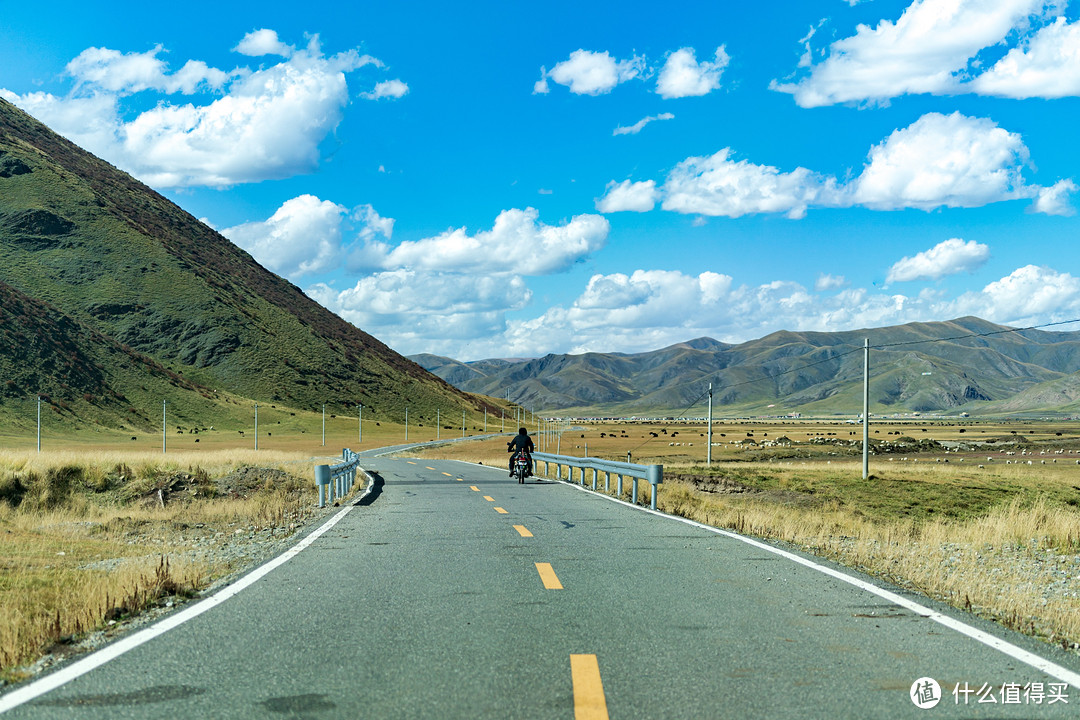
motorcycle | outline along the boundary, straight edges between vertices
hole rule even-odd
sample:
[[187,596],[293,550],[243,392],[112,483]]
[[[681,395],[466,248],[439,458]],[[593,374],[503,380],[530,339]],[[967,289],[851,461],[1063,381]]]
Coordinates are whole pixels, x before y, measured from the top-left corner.
[[515,453],[513,466],[514,470],[514,475],[517,479],[519,484],[524,484],[525,478],[531,475],[529,468],[530,462],[529,456],[525,450],[520,450]]

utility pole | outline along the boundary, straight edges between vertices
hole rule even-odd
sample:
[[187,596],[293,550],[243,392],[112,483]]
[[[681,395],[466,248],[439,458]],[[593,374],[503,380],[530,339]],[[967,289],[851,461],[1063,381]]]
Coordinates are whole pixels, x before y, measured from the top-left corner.
[[41,451],[41,397],[39,394],[37,397],[37,452],[40,453]]
[[362,404],[358,404],[358,447],[362,442]]
[[708,408],[707,451],[707,465],[711,465],[712,457],[713,414],[713,387],[710,381],[708,389]]
[[163,454],[165,454],[167,447],[166,416],[166,402],[167,401],[163,400]]
[[325,404],[322,404],[322,445],[325,446],[326,435],[326,431]]
[[259,450],[258,449],[258,405],[256,402],[254,405],[254,436],[255,434],[254,447],[255,451]]
[[870,347],[869,342],[869,338],[866,338],[864,345],[864,372],[863,395],[863,458],[862,479],[868,479],[869,473],[868,467],[869,463],[869,351]]

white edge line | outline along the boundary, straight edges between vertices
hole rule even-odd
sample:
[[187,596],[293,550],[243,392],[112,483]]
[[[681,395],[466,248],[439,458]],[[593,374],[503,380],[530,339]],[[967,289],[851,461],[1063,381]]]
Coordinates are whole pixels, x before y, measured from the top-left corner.
[[570,482],[559,480],[558,482],[589,494],[664,518],[681,522],[688,525],[743,542],[759,549],[775,554],[868,592],[914,612],[1009,656],[1080,690],[1080,675],[1064,667],[964,622],[928,608],[914,601],[860,579],[760,541],[682,517],[668,514],[630,503]]
[[369,475],[369,481],[366,490],[326,522],[290,549],[252,571],[235,582],[196,604],[169,616],[145,629],[124,637],[89,655],[40,679],[0,697],[0,714],[33,700],[105,664],[129,651],[214,608],[253,584],[297,555],[335,525],[354,508],[356,503],[369,494],[374,484]]

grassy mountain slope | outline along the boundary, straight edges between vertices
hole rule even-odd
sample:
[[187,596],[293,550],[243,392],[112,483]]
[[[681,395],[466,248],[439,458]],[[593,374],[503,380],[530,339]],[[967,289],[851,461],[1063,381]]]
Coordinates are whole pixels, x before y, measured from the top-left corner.
[[[714,386],[714,403],[726,413],[757,412],[856,413],[862,410],[863,340],[869,338],[872,349],[870,391],[872,412],[946,411],[960,409],[1013,412],[1069,406],[1068,390],[1026,391],[1055,381],[1080,369],[1080,333],[1032,331],[1005,332],[1009,329],[971,317],[937,323],[915,323],[892,327],[836,333],[782,331],[734,346],[703,338],[650,352],[632,355],[592,353],[578,356],[550,356],[484,371],[485,363],[468,363],[474,375],[462,381],[460,387],[481,393],[510,387],[512,399],[534,407],[585,413],[649,414],[681,412],[702,396],[710,381]],[[1011,406],[1001,403],[1017,397]]]
[[[198,393],[198,387],[225,391],[251,399],[313,410],[323,403],[340,410],[362,402],[375,418],[399,419],[408,405],[415,417],[437,407],[463,407],[482,414],[481,401],[451,386],[314,302],[295,286],[258,265],[246,252],[154,191],[64,139],[0,99],[0,281],[12,290],[59,315],[76,333],[83,354],[109,369],[112,343],[133,356],[146,357],[191,385],[170,385],[171,393]],[[36,359],[37,385],[27,375],[16,384],[22,393],[37,393],[51,382],[49,361],[45,356]],[[0,357],[17,357],[17,348],[4,337]],[[122,395],[128,383],[117,375],[109,386]],[[69,384],[58,393],[81,396],[84,388]]]

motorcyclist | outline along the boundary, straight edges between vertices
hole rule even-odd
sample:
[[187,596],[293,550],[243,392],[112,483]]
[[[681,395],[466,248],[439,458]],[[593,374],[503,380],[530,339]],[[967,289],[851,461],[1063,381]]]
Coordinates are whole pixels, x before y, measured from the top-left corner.
[[514,477],[514,460],[517,450],[524,450],[526,454],[528,462],[528,471],[531,476],[532,472],[532,461],[531,454],[534,449],[534,444],[526,429],[527,428],[521,427],[517,435],[508,443],[507,452],[511,453],[509,464],[510,477]]

